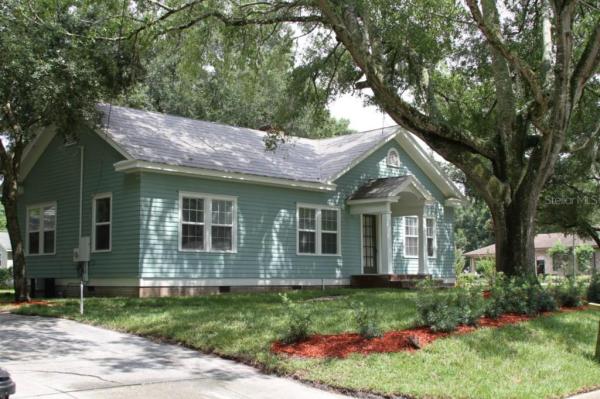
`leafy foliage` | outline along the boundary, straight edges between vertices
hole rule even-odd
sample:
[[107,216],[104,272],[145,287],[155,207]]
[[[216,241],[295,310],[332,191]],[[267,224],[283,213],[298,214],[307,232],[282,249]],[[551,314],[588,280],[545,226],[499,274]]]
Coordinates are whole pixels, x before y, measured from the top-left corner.
[[280,297],[284,305],[286,312],[286,321],[283,334],[280,340],[284,343],[295,343],[304,340],[309,336],[312,317],[308,308],[295,302],[285,294],[280,294]]
[[594,252],[594,248],[588,244],[580,244],[575,247],[575,254],[577,265],[577,270],[580,272],[585,273],[590,271],[592,267],[592,261]]
[[12,280],[12,268],[8,267],[10,268],[0,268],[0,288],[8,288]]
[[600,275],[596,272],[592,277],[587,290],[587,294],[586,296],[588,301],[591,302],[596,303],[600,303]]
[[565,307],[578,307],[583,304],[582,299],[584,289],[582,284],[575,279],[571,277],[567,277],[557,284],[552,286],[552,291],[555,298],[559,305]]
[[376,309],[367,306],[362,302],[352,302],[351,304],[353,320],[357,326],[358,331],[361,336],[365,338],[370,339],[382,336],[382,332],[378,322],[378,313]]

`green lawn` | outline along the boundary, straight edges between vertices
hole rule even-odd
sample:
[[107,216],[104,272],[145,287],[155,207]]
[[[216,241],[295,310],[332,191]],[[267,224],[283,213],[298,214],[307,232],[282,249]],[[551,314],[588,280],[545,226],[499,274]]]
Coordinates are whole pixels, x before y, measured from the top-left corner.
[[[69,318],[147,336],[166,338],[206,352],[213,352],[223,356],[241,358],[274,372],[294,375],[303,379],[358,391],[421,397],[498,398],[531,398],[562,397],[575,392],[600,387],[600,365],[592,359],[600,312],[586,311],[559,314],[499,329],[482,329],[470,334],[439,340],[417,353],[376,354],[368,356],[354,355],[346,359],[309,360],[278,357],[269,352],[270,343],[281,333],[284,309],[277,294],[238,294],[185,298],[133,299],[87,299],[86,316],[79,317],[77,300],[59,300],[54,307],[35,306],[23,307],[14,311],[23,314],[38,314]],[[314,331],[321,333],[334,333],[354,330],[348,303],[352,300],[359,300],[378,309],[383,330],[407,328],[412,324],[415,316],[414,298],[417,293],[397,290],[338,290],[326,291],[298,291],[290,294],[291,298],[310,306],[315,320]],[[339,295],[338,299],[327,301],[310,301],[324,295]]]

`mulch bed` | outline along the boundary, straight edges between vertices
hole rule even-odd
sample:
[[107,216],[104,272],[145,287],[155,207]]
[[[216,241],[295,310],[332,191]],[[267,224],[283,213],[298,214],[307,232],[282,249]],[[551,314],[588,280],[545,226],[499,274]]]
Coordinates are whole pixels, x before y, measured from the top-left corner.
[[[366,339],[355,333],[345,333],[333,335],[313,335],[304,341],[292,344],[284,344],[277,341],[273,343],[271,348],[272,352],[292,356],[310,358],[344,358],[353,353],[366,354],[374,353],[407,352],[413,352],[425,346],[438,339],[453,335],[457,335],[469,333],[479,328],[496,328],[506,325],[515,324],[530,320],[536,317],[516,314],[505,314],[497,319],[482,317],[478,327],[460,325],[456,331],[449,333],[433,332],[427,327],[423,327],[387,332],[382,337],[371,339]],[[563,311],[584,310],[583,308],[560,309]]]

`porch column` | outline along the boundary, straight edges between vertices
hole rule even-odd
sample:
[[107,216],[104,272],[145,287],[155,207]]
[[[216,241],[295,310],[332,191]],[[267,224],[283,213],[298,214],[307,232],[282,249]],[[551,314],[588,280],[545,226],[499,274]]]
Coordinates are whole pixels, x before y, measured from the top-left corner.
[[391,210],[386,210],[381,213],[381,272],[384,274],[394,274],[393,268],[392,237],[392,215]]
[[419,259],[419,274],[428,274],[427,255],[427,250],[426,229],[426,225],[424,217],[424,212],[425,211],[421,210],[418,215],[418,237]]

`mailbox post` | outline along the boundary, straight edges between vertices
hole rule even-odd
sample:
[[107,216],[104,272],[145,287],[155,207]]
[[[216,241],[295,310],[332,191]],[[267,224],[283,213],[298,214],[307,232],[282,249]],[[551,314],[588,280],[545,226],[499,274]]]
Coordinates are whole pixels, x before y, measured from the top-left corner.
[[[600,319],[599,321],[599,325],[597,338],[595,352],[595,359],[600,362]],[[590,308],[597,310],[600,310],[600,304],[593,303],[589,303]]]

